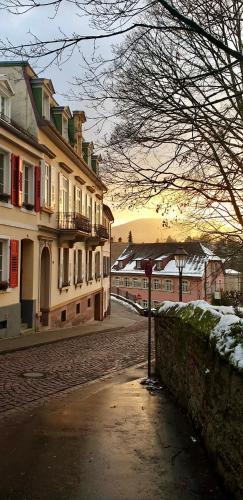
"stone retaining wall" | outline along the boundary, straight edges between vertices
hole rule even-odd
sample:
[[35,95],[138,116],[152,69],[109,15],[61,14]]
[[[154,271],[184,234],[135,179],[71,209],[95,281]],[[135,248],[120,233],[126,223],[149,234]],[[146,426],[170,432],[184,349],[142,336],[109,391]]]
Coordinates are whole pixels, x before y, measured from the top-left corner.
[[243,371],[231,365],[227,359],[220,354],[212,341],[210,321],[202,321],[196,322],[178,315],[173,308],[166,311],[161,311],[155,320],[156,369],[159,376],[176,397],[179,403],[190,415],[205,444],[206,448],[223,480],[228,491],[232,493],[236,499],[243,499]]

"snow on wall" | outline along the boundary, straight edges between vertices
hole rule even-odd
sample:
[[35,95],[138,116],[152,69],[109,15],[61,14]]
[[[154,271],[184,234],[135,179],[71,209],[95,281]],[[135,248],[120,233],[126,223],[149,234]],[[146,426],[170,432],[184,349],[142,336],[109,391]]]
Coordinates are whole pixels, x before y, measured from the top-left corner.
[[211,318],[213,321],[214,325],[211,330],[210,336],[210,340],[215,343],[216,348],[222,356],[227,356],[230,363],[238,369],[243,369],[243,319],[237,316],[223,306],[222,307],[218,306],[216,308],[204,301],[198,300],[186,304],[181,302],[177,303],[169,301],[164,302],[160,308],[157,315],[171,313],[183,317],[186,321],[190,321],[197,312],[197,317],[198,323],[206,321],[206,313],[210,313]]

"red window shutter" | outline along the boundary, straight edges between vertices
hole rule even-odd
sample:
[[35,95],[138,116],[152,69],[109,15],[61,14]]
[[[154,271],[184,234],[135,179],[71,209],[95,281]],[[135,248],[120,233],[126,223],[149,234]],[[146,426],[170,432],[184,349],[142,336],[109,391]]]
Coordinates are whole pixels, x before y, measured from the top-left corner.
[[18,165],[18,206],[20,206],[21,208],[23,201],[23,163],[22,159],[19,158]]
[[40,166],[36,166],[35,169],[35,211],[38,212],[40,211],[40,207],[41,183],[41,168]]
[[11,240],[10,243],[10,268],[9,285],[12,289],[18,286],[18,263],[19,245],[19,241],[17,240]]
[[18,206],[18,201],[19,181],[19,157],[13,154],[11,156],[11,201],[13,205]]

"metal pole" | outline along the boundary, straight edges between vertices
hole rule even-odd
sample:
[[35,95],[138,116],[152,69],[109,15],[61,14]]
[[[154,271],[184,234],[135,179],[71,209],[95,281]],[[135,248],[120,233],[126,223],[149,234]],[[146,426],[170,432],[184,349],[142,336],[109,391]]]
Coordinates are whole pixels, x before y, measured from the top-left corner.
[[148,378],[151,378],[151,276],[149,276],[148,281]]
[[179,269],[179,301],[182,302],[182,269]]

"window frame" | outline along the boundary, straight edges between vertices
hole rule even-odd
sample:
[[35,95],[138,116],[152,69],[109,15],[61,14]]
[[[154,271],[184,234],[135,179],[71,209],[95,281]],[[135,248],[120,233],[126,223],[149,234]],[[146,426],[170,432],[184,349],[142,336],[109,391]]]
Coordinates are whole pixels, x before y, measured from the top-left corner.
[[[23,164],[23,200],[22,204],[23,206],[28,205],[33,205],[33,209],[34,209],[35,199],[35,166],[32,164],[28,162],[24,161]],[[31,176],[33,177],[28,180],[28,185],[30,188],[28,195],[27,202],[26,199],[26,190],[25,192],[26,186],[26,169],[31,172]]]
[[82,251],[81,249],[77,249],[78,254],[77,255],[77,283],[81,283],[83,281],[82,266],[83,260]]
[[[75,186],[75,213],[82,214],[82,191],[79,187]],[[79,192],[79,197],[78,195]]]
[[[4,195],[5,194],[9,196],[10,199],[11,193],[11,152],[0,145],[0,155],[2,155],[4,159],[3,162],[3,191],[0,190],[0,195]],[[10,200],[6,201],[9,202],[9,201]]]
[[[51,195],[52,191],[51,180],[51,166],[47,163],[45,163],[45,167],[44,184],[44,202],[46,207],[51,207]],[[47,174],[48,171],[48,176]]]
[[[173,292],[173,283],[171,279],[163,279],[162,282],[162,290],[166,292]],[[169,284],[167,283],[170,283],[170,287],[166,286]]]
[[[3,119],[6,118],[11,118],[10,105],[10,98],[7,94],[1,93],[0,96],[0,115]],[[3,112],[2,110],[3,108]]]
[[9,247],[10,243],[10,239],[1,235],[0,236],[0,241],[2,248],[2,267],[0,277],[0,282],[6,281],[9,285],[9,267],[10,251]]
[[149,281],[148,278],[143,278],[143,289],[148,289],[149,285]]
[[70,285],[69,272],[70,253],[70,252],[69,248],[63,248],[63,260],[62,279],[62,287],[65,287]]
[[154,278],[153,281],[153,289],[156,290],[160,290],[161,288],[161,282],[158,278]]
[[125,277],[124,280],[124,286],[128,288],[130,288],[130,279],[127,277]]
[[[183,279],[182,282],[182,292],[183,294],[188,293],[190,293],[190,281],[188,280]],[[184,284],[186,284],[186,287],[184,287]]]
[[[43,92],[43,98],[42,113],[43,117],[47,120],[50,120],[50,97],[48,93],[44,91]],[[47,114],[46,112],[47,110]],[[49,104],[46,104],[47,103]]]

